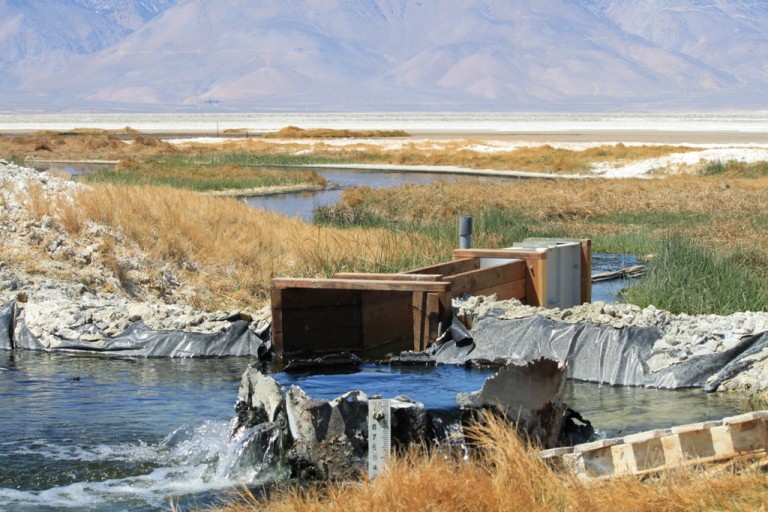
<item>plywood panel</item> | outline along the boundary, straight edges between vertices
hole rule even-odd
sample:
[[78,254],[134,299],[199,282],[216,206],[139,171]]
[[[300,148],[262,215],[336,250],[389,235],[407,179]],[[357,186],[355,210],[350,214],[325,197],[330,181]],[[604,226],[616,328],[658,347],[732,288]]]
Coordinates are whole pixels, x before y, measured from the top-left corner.
[[517,260],[508,263],[487,268],[475,270],[444,278],[451,283],[451,293],[455,296],[460,296],[465,293],[476,294],[476,291],[500,284],[525,278],[525,262],[521,260]]
[[336,306],[354,304],[360,304],[360,292],[356,290],[322,289],[292,288],[272,288],[272,307],[276,309],[300,309],[318,307]]
[[382,280],[346,279],[310,279],[288,278],[281,278],[272,280],[272,287],[275,289],[298,288],[315,289],[360,290],[403,291],[416,291],[437,292],[447,290],[450,286],[448,283],[439,281],[404,281]]
[[581,241],[581,295],[580,299],[582,304],[591,302],[592,289],[591,268],[591,240],[587,239]]
[[439,274],[445,276],[453,275],[480,268],[480,262],[478,258],[466,258],[453,261],[425,267],[418,269],[410,270],[405,274]]
[[453,249],[453,257],[457,259],[474,258],[489,258],[512,259],[546,259],[546,251],[519,249]]
[[382,345],[405,339],[410,340],[413,333],[412,324],[412,292],[363,292],[362,322],[364,350],[369,350]]
[[497,299],[501,300],[516,299],[525,302],[526,294],[526,281],[524,278],[518,280],[500,284],[495,286],[474,291],[473,295],[496,295]]
[[443,275],[434,273],[428,274],[396,274],[368,273],[334,273],[334,279],[361,279],[365,280],[392,281],[437,281],[441,279]]

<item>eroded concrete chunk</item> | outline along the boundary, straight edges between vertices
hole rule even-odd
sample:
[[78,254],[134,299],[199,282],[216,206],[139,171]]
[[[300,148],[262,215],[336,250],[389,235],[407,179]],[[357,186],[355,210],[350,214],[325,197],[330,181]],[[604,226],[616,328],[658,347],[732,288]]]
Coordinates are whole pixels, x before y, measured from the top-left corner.
[[[242,377],[236,408],[238,415],[236,425],[232,433],[233,439],[247,429],[258,430],[259,425],[279,426],[281,431],[278,437],[286,441],[269,445],[280,450],[279,457],[269,454],[273,461],[278,460],[289,468],[292,477],[304,480],[344,480],[357,478],[367,468],[368,446],[368,396],[362,391],[350,391],[332,400],[313,399],[297,386],[285,388],[272,378],[261,373],[257,368],[249,367]],[[404,397],[392,398],[392,446],[396,449],[407,446],[411,443],[423,443],[435,437],[435,429],[430,415],[424,405]],[[260,461],[259,456],[243,453],[253,461]],[[264,443],[253,443],[257,447]]]
[[553,360],[542,358],[531,362],[504,366],[493,376],[486,380],[481,390],[470,393],[461,393],[456,397],[464,421],[478,420],[482,417],[476,413],[483,410],[491,410],[515,423],[519,430],[534,439],[546,448],[551,448],[559,445],[565,421],[569,416],[569,408],[562,400],[567,374],[566,366]]

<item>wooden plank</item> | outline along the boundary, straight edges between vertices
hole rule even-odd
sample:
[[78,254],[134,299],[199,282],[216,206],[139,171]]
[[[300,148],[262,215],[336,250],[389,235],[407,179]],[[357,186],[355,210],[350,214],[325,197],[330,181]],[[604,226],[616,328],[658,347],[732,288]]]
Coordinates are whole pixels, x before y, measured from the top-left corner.
[[547,295],[548,281],[546,259],[537,259],[535,260],[526,260],[526,304],[533,306],[543,307],[547,307]]
[[456,275],[446,277],[445,280],[451,283],[451,293],[455,296],[459,296],[465,293],[476,294],[475,291],[496,286],[500,284],[525,278],[526,266],[524,260],[515,260],[508,263],[471,271]]
[[272,305],[273,309],[298,309],[318,307],[338,306],[352,304],[360,304],[360,294],[359,290],[327,289],[291,288],[278,288],[272,287],[271,293],[272,297]]
[[363,295],[362,317],[363,345],[364,350],[370,350],[382,345],[405,339],[410,340],[413,334],[412,323],[412,292],[383,292],[365,291]]
[[429,328],[428,323],[429,321],[427,313],[428,307],[428,294],[421,292],[413,292],[412,297],[412,312],[413,342],[413,350],[418,352],[422,350],[422,346],[425,340],[428,336],[428,332]]
[[272,280],[272,286],[276,289],[295,288],[318,289],[365,290],[398,291],[411,291],[434,292],[447,291],[450,287],[450,283],[441,281],[405,281],[349,279],[312,279],[290,278],[280,278]]
[[524,259],[528,260],[541,259],[546,259],[547,255],[546,251],[542,251],[515,248],[511,249],[454,249],[452,252],[454,259],[477,258],[490,258],[513,259]]
[[516,299],[524,303],[525,303],[526,293],[526,279],[521,279],[474,291],[473,295],[496,295],[497,299],[501,300]]
[[591,239],[581,240],[581,281],[580,300],[582,304],[591,302],[592,292],[591,263]]
[[436,293],[423,293],[415,292],[413,295],[413,339],[415,351],[424,351],[429,344],[437,339],[440,323],[447,324],[450,317],[451,296],[450,292]]
[[412,292],[381,292],[367,291],[363,292],[363,302],[362,309],[364,326],[371,324],[375,325],[388,322],[404,321],[409,324],[411,320],[412,296]]
[[276,322],[276,310],[273,308],[272,313],[271,340],[273,349],[278,359],[282,359],[284,354],[282,316]]
[[453,261],[407,271],[406,274],[439,274],[444,276],[453,275],[480,268],[480,262],[478,258],[466,258],[464,259],[456,259]]
[[[352,305],[332,306],[321,308],[294,309],[288,310],[278,309],[274,311],[282,318],[280,324],[288,324],[300,326],[303,331],[310,332],[315,329],[321,329],[325,325],[350,326],[362,326],[362,317],[360,304],[350,304]],[[283,325],[283,332],[286,332],[286,327]]]
[[385,280],[396,281],[438,281],[442,278],[441,274],[434,273],[430,274],[396,274],[374,273],[334,273],[334,279],[350,279],[377,280],[381,281]]
[[319,330],[314,330],[308,334],[304,334],[290,330],[285,333],[282,358],[289,356],[303,356],[321,353],[326,353],[346,351],[358,352],[362,351],[363,346],[359,327],[331,327]]

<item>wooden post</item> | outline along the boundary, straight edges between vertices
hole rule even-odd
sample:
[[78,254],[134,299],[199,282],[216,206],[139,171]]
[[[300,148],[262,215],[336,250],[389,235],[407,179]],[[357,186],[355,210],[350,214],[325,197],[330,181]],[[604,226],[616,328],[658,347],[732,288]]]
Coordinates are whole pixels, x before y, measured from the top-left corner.
[[532,258],[526,258],[526,303],[531,306],[543,307],[547,307],[548,291],[548,277],[546,252],[543,252],[542,257]]
[[580,300],[582,304],[591,302],[592,283],[591,274],[591,239],[583,239],[581,242],[581,293]]
[[441,323],[445,326],[450,319],[451,311],[451,291],[433,292],[425,292],[413,292],[413,350],[418,352],[426,349],[428,345],[436,340],[439,335],[439,327]]

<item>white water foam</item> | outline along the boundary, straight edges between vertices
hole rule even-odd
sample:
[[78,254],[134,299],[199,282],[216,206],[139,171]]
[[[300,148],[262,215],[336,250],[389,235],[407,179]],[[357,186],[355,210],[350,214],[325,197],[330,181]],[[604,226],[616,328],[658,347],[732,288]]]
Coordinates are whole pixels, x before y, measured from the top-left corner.
[[257,484],[258,473],[252,468],[243,474],[232,470],[238,468],[235,459],[243,453],[243,437],[230,441],[231,422],[208,420],[198,425],[181,427],[167,436],[163,441],[155,445],[102,445],[90,447],[59,447],[37,442],[18,452],[58,461],[105,462],[125,461],[133,463],[146,462],[161,465],[148,473],[96,482],[78,482],[37,491],[0,488],[0,510],[18,510],[22,511],[63,509],[74,510],[167,510],[176,497],[193,496],[214,492],[224,495],[226,491],[244,484]]

